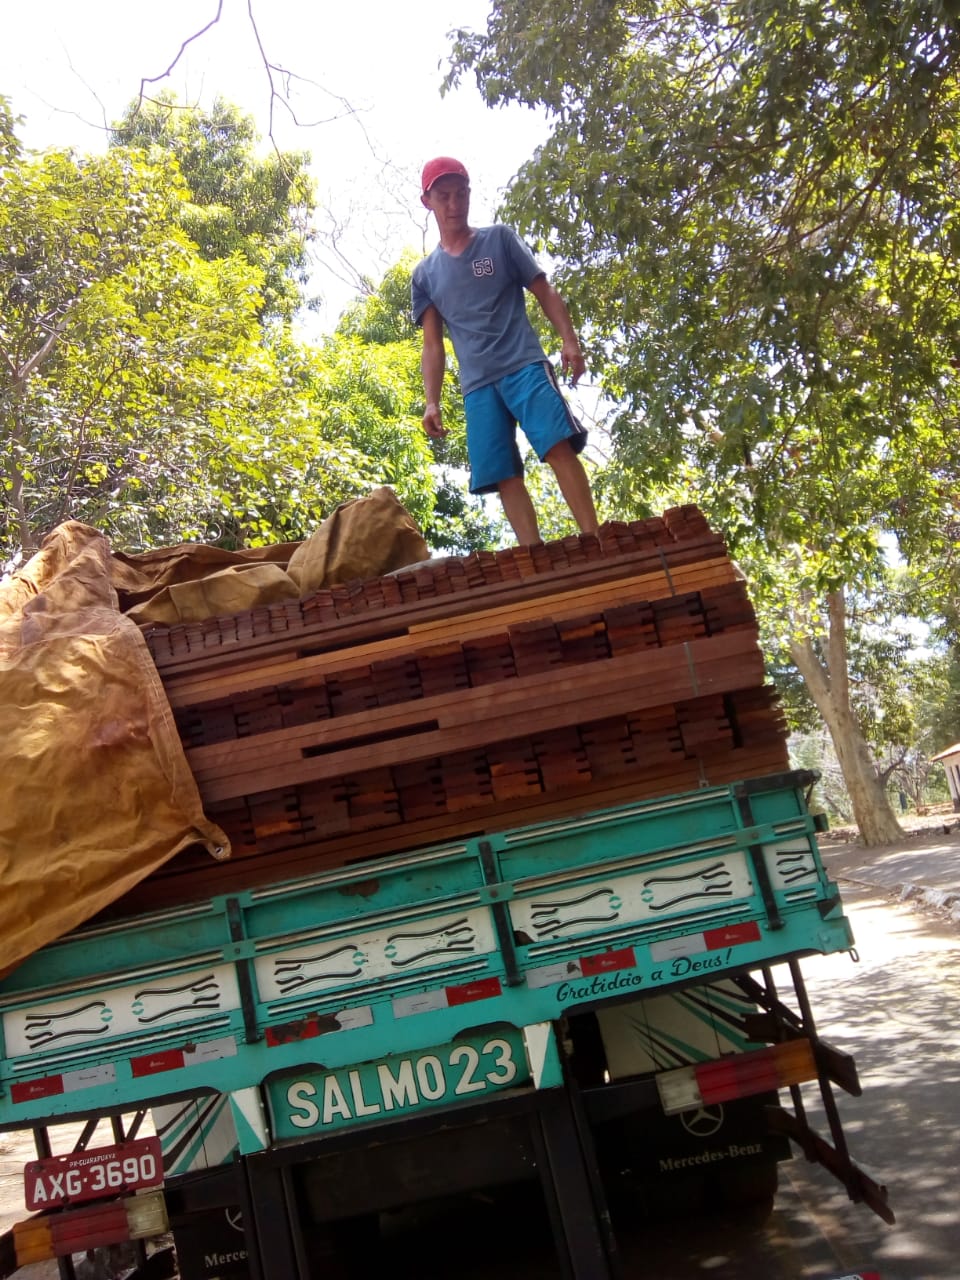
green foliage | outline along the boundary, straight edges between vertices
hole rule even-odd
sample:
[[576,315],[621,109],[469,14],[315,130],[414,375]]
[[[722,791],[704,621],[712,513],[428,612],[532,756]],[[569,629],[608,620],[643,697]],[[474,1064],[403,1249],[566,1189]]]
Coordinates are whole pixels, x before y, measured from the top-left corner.
[[302,291],[308,280],[308,248],[315,235],[309,222],[315,207],[314,185],[307,171],[309,154],[287,152],[257,156],[258,137],[252,118],[242,115],[237,108],[218,99],[209,111],[179,105],[173,97],[150,103],[133,102],[111,133],[112,145],[144,150],[148,158],[174,156],[191,196],[180,208],[181,225],[208,261],[239,254],[263,274],[262,316],[289,320],[303,301]]
[[70,517],[101,527],[119,546],[136,549],[189,539],[247,546],[305,538],[338,503],[392,482],[417,516],[428,520],[434,508],[429,460],[405,385],[414,353],[365,345],[354,337],[316,353],[296,344],[285,325],[261,325],[263,273],[240,253],[203,258],[183,230],[182,205],[188,198],[175,159],[157,150],[149,163],[141,153],[119,147],[92,159],[57,152],[13,158],[0,192],[0,563],[31,552],[50,528]]
[[956,740],[940,741],[945,712],[957,710],[955,691],[950,689],[950,661],[946,654],[935,651],[907,663],[902,670],[898,697],[901,731],[897,740],[884,744],[884,751],[877,754],[883,762],[882,773],[902,805],[905,797],[919,813],[930,803],[946,799],[946,779],[942,769],[932,759],[938,750]]
[[926,581],[925,605],[948,610],[960,595],[958,372],[960,368],[960,31],[955,4],[885,0],[725,0],[637,0],[556,7],[543,0],[496,0],[485,33],[458,32],[448,83],[472,72],[491,105],[511,100],[547,108],[553,132],[513,183],[502,213],[562,264],[557,280],[590,339],[589,358],[617,408],[611,424],[616,458],[604,480],[606,500],[628,516],[676,499],[698,501],[750,575],[752,593],[776,659],[819,645],[818,708],[831,698],[848,724],[846,658],[838,602],[847,594],[861,605],[882,596],[891,537]]
[[491,548],[501,545],[507,535],[503,519],[498,513],[489,511],[481,498],[469,495],[466,490],[466,479],[451,468],[438,467],[433,470],[436,487],[433,511],[422,527],[424,535],[434,554],[463,556],[478,550]]
[[[380,290],[348,313],[336,334],[315,350],[297,343],[283,322],[261,323],[268,311],[292,310],[295,298],[280,245],[290,228],[283,213],[292,188],[280,182],[274,202],[257,205],[258,191],[280,171],[251,161],[249,128],[230,110],[218,108],[213,118],[171,112],[130,120],[126,140],[143,142],[148,124],[157,132],[148,150],[116,144],[105,156],[19,155],[7,111],[0,116],[8,161],[0,194],[0,559],[8,563],[36,548],[45,532],[68,517],[102,528],[118,545],[135,549],[191,539],[237,546],[304,539],[337,504],[389,483],[438,551],[464,551],[493,541],[498,528],[465,492],[462,408],[452,386],[447,407],[452,435],[434,451],[423,431],[419,341],[409,317],[409,260],[388,272]],[[229,235],[195,240],[199,192]],[[274,287],[274,303],[265,310],[264,293]]]
[[[143,387],[144,345],[157,320],[164,326],[170,281],[178,277],[191,250],[169,215],[181,187],[171,168],[146,168],[125,154],[77,161],[68,154],[54,152],[38,158],[25,158],[8,169],[0,194],[0,324],[2,455],[5,496],[4,548],[33,545],[35,530],[48,528],[70,512],[69,495],[81,490],[109,490],[121,449],[103,437],[111,400],[125,399],[133,416]],[[242,308],[244,288],[241,284],[232,298]],[[256,292],[256,279],[245,283]]]
[[414,354],[411,343],[365,344],[355,337],[338,336],[324,347],[319,358],[319,401],[322,406],[325,436],[377,460],[378,480],[395,488],[401,500],[421,524],[429,514],[432,507],[429,443],[416,415],[415,386],[411,377]]
[[12,164],[18,157],[20,148],[15,131],[18,120],[13,114],[9,101],[0,93],[0,179],[7,165]]
[[955,365],[960,356],[957,60],[960,36],[947,9],[930,4],[777,2],[576,4],[559,14],[543,0],[500,0],[483,35],[458,34],[452,80],[472,69],[491,103],[514,99],[548,108],[555,118],[552,136],[522,171],[506,202],[505,215],[565,264],[561,284],[593,336],[592,366],[606,365],[605,387],[621,408],[613,425],[625,508],[637,498],[636,472],[646,488],[687,482],[699,490],[738,548],[741,537],[794,553],[795,574],[819,592],[876,569],[879,530],[892,529],[919,555],[943,529],[957,473]]
[[930,660],[931,678],[922,691],[921,715],[927,730],[925,745],[930,755],[935,754],[960,741],[960,651],[955,644]]
[[410,303],[411,276],[419,257],[408,249],[395,265],[386,272],[376,291],[352,304],[343,314],[337,327],[338,335],[357,337],[365,343],[382,345],[415,340],[419,348],[419,330],[413,321]]

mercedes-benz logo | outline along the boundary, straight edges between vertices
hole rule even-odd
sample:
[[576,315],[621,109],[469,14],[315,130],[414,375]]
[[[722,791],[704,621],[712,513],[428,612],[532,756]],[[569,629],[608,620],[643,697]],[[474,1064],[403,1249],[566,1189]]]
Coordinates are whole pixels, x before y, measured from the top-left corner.
[[242,1211],[238,1208],[225,1208],[224,1212],[228,1225],[235,1230],[242,1232],[243,1226]]
[[714,1106],[704,1106],[681,1113],[679,1118],[684,1128],[692,1135],[700,1138],[712,1136],[721,1128],[724,1120],[724,1110],[721,1103]]

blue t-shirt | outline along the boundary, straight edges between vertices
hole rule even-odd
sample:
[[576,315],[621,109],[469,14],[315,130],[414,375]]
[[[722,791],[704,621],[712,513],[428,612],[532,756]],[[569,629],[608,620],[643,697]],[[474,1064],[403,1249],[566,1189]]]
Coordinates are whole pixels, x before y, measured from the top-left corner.
[[500,224],[476,230],[473,240],[459,256],[452,256],[439,246],[414,268],[411,290],[414,321],[419,325],[429,305],[435,306],[447,327],[457,358],[462,392],[466,394],[547,357],[526,312],[524,288],[544,272],[528,248],[511,228]]

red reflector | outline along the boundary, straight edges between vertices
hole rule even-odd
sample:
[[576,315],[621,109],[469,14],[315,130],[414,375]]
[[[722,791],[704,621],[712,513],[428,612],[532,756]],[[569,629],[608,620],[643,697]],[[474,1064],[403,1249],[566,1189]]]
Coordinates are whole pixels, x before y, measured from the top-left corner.
[[33,1100],[60,1094],[64,1092],[62,1076],[58,1075],[27,1081],[19,1081],[11,1084],[11,1099],[14,1103],[27,1102]]
[[60,1256],[84,1252],[101,1246],[163,1233],[169,1228],[162,1192],[135,1195],[120,1201],[116,1200],[85,1208],[38,1215],[14,1225],[12,1233],[18,1267]]
[[773,1091],[816,1078],[817,1070],[810,1042],[802,1036],[768,1048],[736,1054],[695,1065],[694,1072],[703,1103],[716,1103],[763,1092]]
[[266,1028],[265,1039],[268,1046],[273,1047],[318,1036],[321,1034],[317,1018],[309,1018]]
[[625,969],[635,966],[636,962],[635,952],[631,947],[622,950],[604,952],[596,955],[582,957],[580,963],[583,976],[592,976],[600,973]]
[[500,980],[495,977],[457,986],[450,986],[445,989],[447,998],[448,1006],[455,1006],[500,995],[502,990]]
[[758,1093],[777,1090],[780,1080],[775,1060],[769,1052],[761,1050],[758,1054],[749,1053],[737,1054],[697,1065],[694,1069],[703,1104],[712,1104]]
[[129,1229],[126,1212],[122,1202],[105,1205],[51,1216],[49,1222],[52,1245],[57,1254],[73,1253],[129,1239]]
[[133,1077],[139,1077],[182,1067],[184,1063],[183,1050],[173,1049],[166,1051],[131,1059],[130,1063]]
[[129,1223],[123,1203],[114,1202],[88,1208],[35,1217],[14,1225],[13,1234],[18,1266],[22,1266],[58,1255],[70,1254],[129,1239]]
[[755,920],[741,924],[729,926],[705,931],[704,936],[707,950],[716,950],[749,942],[760,940],[761,935],[759,926]]

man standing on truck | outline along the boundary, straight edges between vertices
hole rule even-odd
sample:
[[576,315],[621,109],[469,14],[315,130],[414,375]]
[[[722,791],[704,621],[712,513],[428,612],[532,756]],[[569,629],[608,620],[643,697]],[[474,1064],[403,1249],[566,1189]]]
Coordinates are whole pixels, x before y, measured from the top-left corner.
[[521,546],[541,542],[535,509],[523,478],[523,464],[515,437],[518,423],[540,459],[552,467],[561,491],[582,533],[597,533],[598,523],[589,481],[579,456],[587,434],[570,412],[526,310],[524,290],[529,288],[562,341],[561,366],[575,387],[586,366],[566,304],[527,247],[512,229],[500,224],[478,229],[469,226],[470,177],[462,162],[443,155],[429,161],[423,169],[421,201],[434,215],[441,239],[438,247],[415,268],[412,279],[413,318],[423,329],[422,369],[426,402],[422,426],[433,439],[445,437],[440,401],[445,368],[443,329],[446,324],[458,362],[465,407],[472,493],[498,492],[508,520]]

